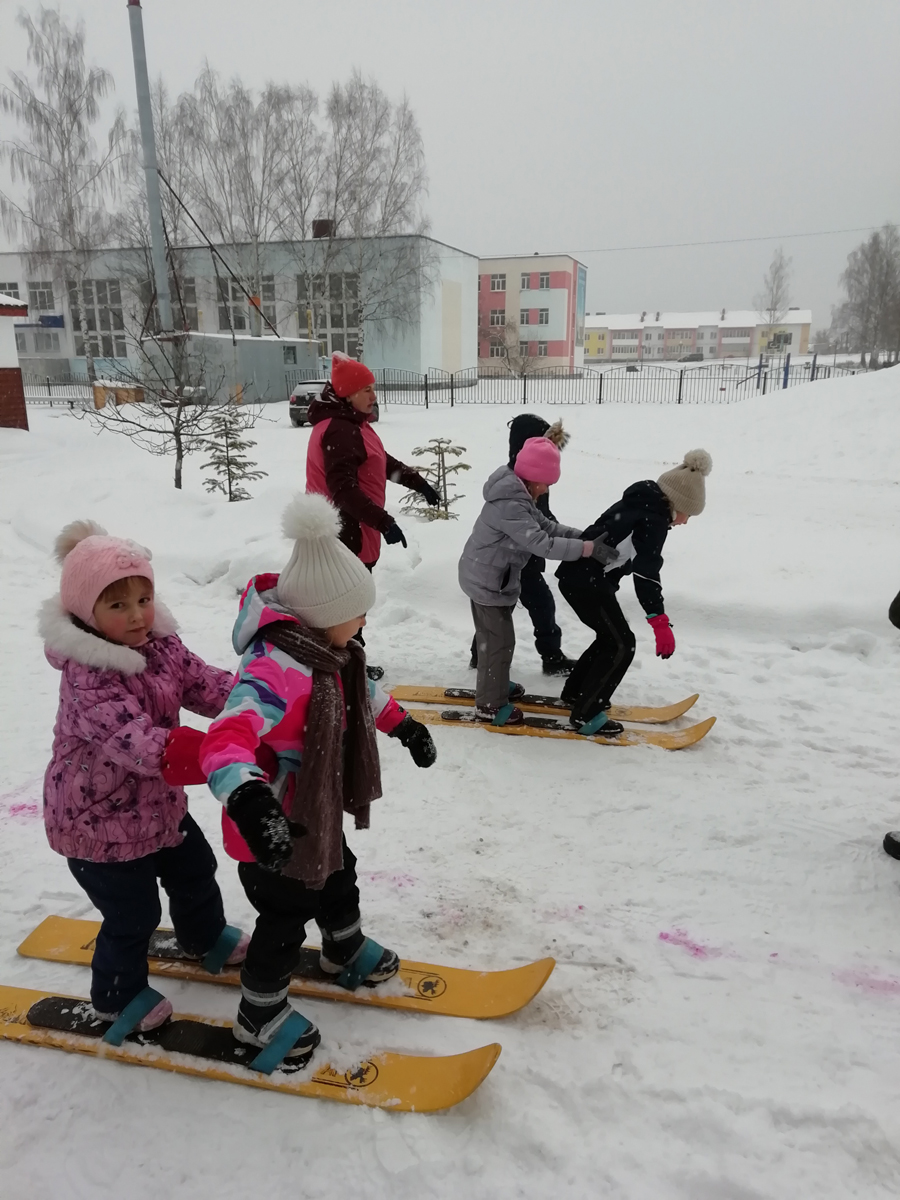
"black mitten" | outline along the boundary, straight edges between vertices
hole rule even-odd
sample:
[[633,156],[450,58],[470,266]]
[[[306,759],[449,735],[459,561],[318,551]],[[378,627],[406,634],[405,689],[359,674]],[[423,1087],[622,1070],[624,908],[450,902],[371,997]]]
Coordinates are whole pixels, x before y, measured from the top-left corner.
[[407,543],[405,537],[396,522],[393,522],[387,531],[383,535],[385,542],[390,545],[402,543],[403,547],[407,549]]
[[306,833],[305,827],[289,821],[269,785],[261,780],[249,780],[238,787],[229,795],[225,806],[227,814],[233,821],[259,864],[269,869],[280,870],[289,860],[292,853],[292,835],[301,836]]
[[418,767],[425,768],[430,767],[436,760],[436,748],[427,727],[414,719],[407,713],[402,720],[391,732],[388,736],[397,738],[404,747],[408,749],[413,760]]
[[418,490],[420,495],[424,498],[429,505],[435,506],[439,506],[443,503],[441,497],[437,490],[427,481],[423,480]]

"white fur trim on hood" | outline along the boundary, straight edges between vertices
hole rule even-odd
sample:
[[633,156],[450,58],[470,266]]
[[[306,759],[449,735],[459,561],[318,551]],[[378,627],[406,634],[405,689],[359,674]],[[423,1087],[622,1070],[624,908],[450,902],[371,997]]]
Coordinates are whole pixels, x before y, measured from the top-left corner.
[[[74,623],[71,616],[62,605],[58,594],[42,604],[39,612],[38,631],[45,643],[45,652],[64,660],[73,660],[92,669],[117,671],[127,675],[139,674],[145,669],[146,660],[138,650],[106,640],[78,628]],[[155,604],[155,616],[152,631],[158,638],[169,636],[177,631],[177,624],[169,609],[157,598]]]

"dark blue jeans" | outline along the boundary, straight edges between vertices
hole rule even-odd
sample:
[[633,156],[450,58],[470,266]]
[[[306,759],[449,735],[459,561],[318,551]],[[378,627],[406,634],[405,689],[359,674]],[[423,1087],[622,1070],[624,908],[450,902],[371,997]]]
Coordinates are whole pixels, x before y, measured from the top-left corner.
[[148,985],[147,956],[150,938],[162,919],[158,882],[168,894],[170,914],[178,941],[188,953],[202,956],[213,947],[225,926],[223,902],[215,876],[217,864],[212,849],[192,816],[186,814],[179,828],[185,835],[181,844],[128,862],[102,863],[68,858],[70,871],[104,918],[96,941],[92,963],[91,1002],[99,1012],[118,1013]]

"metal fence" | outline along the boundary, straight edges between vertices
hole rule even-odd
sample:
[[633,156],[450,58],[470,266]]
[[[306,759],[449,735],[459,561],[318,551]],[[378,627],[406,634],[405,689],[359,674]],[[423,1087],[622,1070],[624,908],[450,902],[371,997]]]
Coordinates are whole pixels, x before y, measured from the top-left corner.
[[[575,368],[546,368],[515,374],[503,367],[471,368],[453,373],[433,368],[424,374],[395,368],[377,368],[373,373],[381,403],[417,406],[481,404],[502,405],[592,405],[612,403],[697,404],[730,403],[809,382],[865,372],[867,368],[819,364],[816,357],[801,363],[792,363],[789,355],[784,359],[752,363],[727,361],[666,366],[636,364]],[[27,403],[74,405],[92,400],[92,388],[87,376],[71,375],[48,377],[22,373]],[[287,373],[288,391],[305,381],[322,377],[315,370],[299,369]]]

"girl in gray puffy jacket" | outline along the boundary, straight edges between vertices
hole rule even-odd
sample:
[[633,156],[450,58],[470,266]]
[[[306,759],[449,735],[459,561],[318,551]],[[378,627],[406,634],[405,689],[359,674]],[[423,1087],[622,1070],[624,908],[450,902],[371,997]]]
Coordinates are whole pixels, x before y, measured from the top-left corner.
[[525,693],[521,685],[510,685],[509,673],[515,646],[513,612],[520,593],[520,571],[532,555],[566,561],[592,556],[605,563],[614,552],[602,542],[583,541],[581,531],[552,521],[541,513],[534,502],[560,477],[560,451],[546,436],[527,440],[512,466],[503,465],[490,476],[483,489],[484,505],[459,560],[459,584],[470,600],[477,641],[478,662],[475,717],[499,725],[523,723],[523,713],[510,702]]

